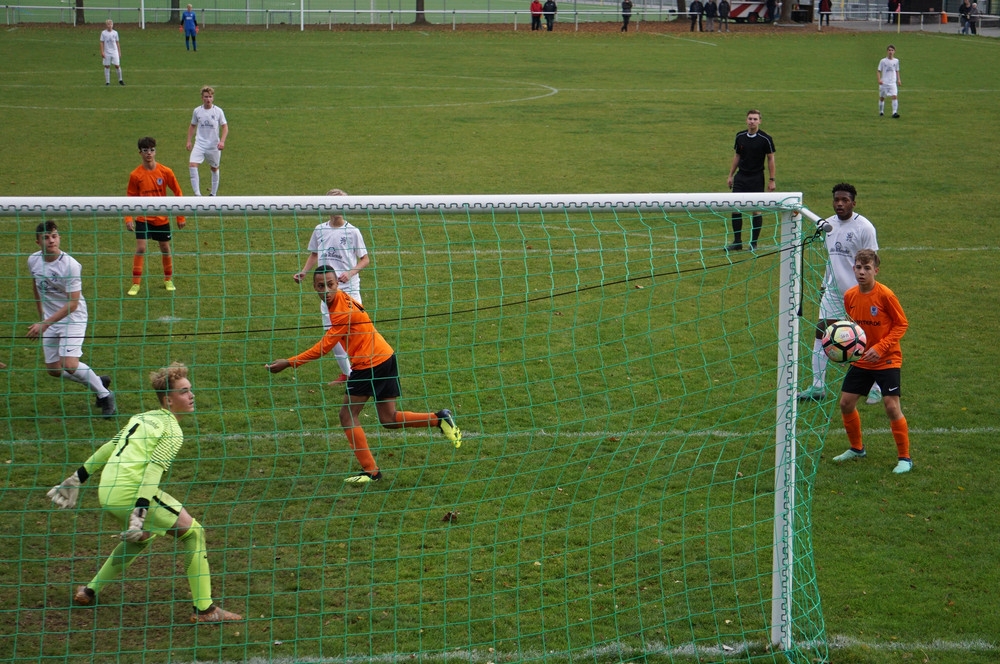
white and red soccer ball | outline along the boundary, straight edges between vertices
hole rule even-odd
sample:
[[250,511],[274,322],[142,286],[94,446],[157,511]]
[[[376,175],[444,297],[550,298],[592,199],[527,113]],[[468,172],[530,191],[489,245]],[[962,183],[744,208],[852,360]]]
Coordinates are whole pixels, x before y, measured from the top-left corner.
[[857,324],[851,321],[837,321],[827,327],[821,341],[823,350],[832,362],[847,363],[856,361],[861,358],[867,348],[867,340],[864,330]]

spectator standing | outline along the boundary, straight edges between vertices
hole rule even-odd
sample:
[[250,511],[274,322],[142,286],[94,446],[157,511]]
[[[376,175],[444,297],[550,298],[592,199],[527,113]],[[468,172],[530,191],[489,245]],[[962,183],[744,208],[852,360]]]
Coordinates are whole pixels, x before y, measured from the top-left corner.
[[706,0],[704,7],[704,11],[706,22],[706,27],[708,32],[715,32],[715,20],[718,14],[718,6],[715,0]]
[[978,7],[978,3],[973,2],[970,9],[969,14],[968,23],[969,29],[972,35],[976,35],[977,31],[978,21],[980,14]]
[[819,4],[820,20],[820,27],[822,27],[825,18],[826,25],[829,27],[830,23],[830,19],[832,12],[832,4],[831,0],[820,0]]
[[554,22],[557,11],[557,3],[553,0],[546,0],[543,6],[543,14],[545,18],[547,29],[547,31],[552,31],[554,26]]
[[690,31],[694,32],[696,24],[698,27],[698,31],[702,32],[703,23],[702,25],[704,6],[701,0],[693,0],[689,7],[689,15],[691,22]]
[[731,8],[730,3],[726,0],[719,0],[718,9],[720,21],[720,32],[723,28],[727,32],[729,31],[729,27]]
[[899,12],[901,8],[901,0],[888,0],[888,10],[890,14],[888,21],[889,23],[898,24],[899,22]]
[[530,7],[531,19],[531,31],[537,31],[541,29],[541,21],[543,8],[540,0],[532,0]]
[[622,22],[621,32],[628,32],[628,25],[631,17],[633,5],[632,0],[622,0],[621,6],[622,10]]
[[971,9],[970,0],[963,0],[963,4],[959,6],[958,12],[960,20],[960,34],[969,34],[969,16]]
[[775,18],[776,8],[776,0],[766,0],[766,20],[769,22],[774,22]]

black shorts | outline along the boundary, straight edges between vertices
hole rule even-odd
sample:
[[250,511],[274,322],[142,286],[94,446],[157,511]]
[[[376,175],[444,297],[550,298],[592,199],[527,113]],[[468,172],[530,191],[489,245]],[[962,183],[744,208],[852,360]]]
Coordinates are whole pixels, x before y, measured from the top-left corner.
[[352,370],[347,382],[346,391],[350,396],[361,396],[374,397],[377,401],[381,401],[398,398],[401,394],[396,357],[394,353],[390,358],[373,367],[365,369]]
[[765,187],[764,172],[754,173],[748,174],[738,170],[733,179],[733,183],[732,192],[737,193],[745,192],[746,193],[760,193],[765,192]]
[[135,221],[135,233],[137,239],[149,239],[160,242],[171,241],[170,223],[163,225],[156,225],[148,224],[144,221]]
[[892,368],[879,370],[863,369],[852,364],[848,370],[843,383],[842,392],[858,395],[867,395],[874,384],[878,384],[884,396],[901,397],[901,368]]

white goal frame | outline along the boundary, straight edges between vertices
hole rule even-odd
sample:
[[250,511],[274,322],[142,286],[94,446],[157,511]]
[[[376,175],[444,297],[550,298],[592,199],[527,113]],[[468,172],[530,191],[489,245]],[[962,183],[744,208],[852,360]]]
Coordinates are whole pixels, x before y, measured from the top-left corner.
[[522,195],[326,196],[116,197],[0,197],[0,217],[37,217],[85,214],[92,215],[235,215],[260,216],[287,213],[344,213],[407,214],[449,210],[473,213],[628,211],[647,212],[669,210],[725,212],[768,208],[779,210],[780,268],[779,299],[783,304],[777,325],[778,341],[775,429],[775,479],[771,615],[771,642],[785,652],[792,649],[794,542],[797,394],[800,330],[798,313],[803,291],[803,241],[806,234],[814,230],[819,217],[804,207],[802,192],[768,193],[695,193],[691,194],[645,193]]

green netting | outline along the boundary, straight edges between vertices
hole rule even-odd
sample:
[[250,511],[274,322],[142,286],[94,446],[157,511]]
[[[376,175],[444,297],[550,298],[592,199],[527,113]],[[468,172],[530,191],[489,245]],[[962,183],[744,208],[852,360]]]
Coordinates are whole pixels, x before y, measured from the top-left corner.
[[[19,662],[364,661],[372,660],[755,662],[824,660],[827,648],[809,538],[811,489],[827,419],[818,407],[790,421],[775,416],[780,394],[794,394],[794,385],[778,386],[779,320],[800,303],[783,298],[780,265],[808,234],[781,241],[779,207],[767,211],[759,251],[725,254],[729,210],[594,208],[588,211],[498,208],[491,213],[429,208],[407,213],[374,208],[348,216],[364,235],[373,264],[361,273],[361,296],[376,325],[398,354],[405,410],[453,409],[465,437],[457,450],[436,429],[391,431],[380,427],[371,404],[362,422],[385,480],[359,488],[342,481],[359,470],[337,417],[344,389],[326,384],[340,373],[332,357],[272,376],[263,364],[309,348],[323,333],[316,294],[291,279],[304,262],[310,232],[327,214],[292,210],[188,214],[188,227],[173,234],[175,294],[164,291],[157,244],[151,241],[140,295],[128,298],[134,240],[119,218],[88,211],[48,215],[60,225],[63,249],[82,263],[90,319],[83,360],[99,373],[112,375],[120,415],[105,422],[83,386],[46,375],[38,343],[23,338],[37,314],[25,258],[36,249],[33,214],[0,219],[5,408],[0,562],[3,566],[0,659]],[[99,508],[94,478],[74,511],[57,511],[44,494],[119,430],[131,415],[157,406],[147,374],[176,359],[190,365],[198,412],[182,421],[186,442],[163,484],[206,528],[215,601],[248,619],[223,626],[194,626],[180,545],[164,536],[89,608],[71,607],[73,588],[90,580],[118,541],[119,524]],[[797,456],[781,458],[780,473],[794,473],[794,507],[786,503],[793,553],[786,610],[789,647],[772,646],[772,587],[777,437],[797,441]],[[805,247],[805,268],[821,267],[821,252]],[[811,347],[811,323],[805,324],[801,348]]]

